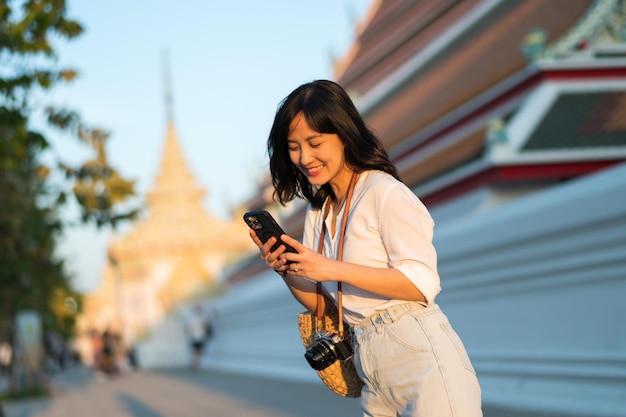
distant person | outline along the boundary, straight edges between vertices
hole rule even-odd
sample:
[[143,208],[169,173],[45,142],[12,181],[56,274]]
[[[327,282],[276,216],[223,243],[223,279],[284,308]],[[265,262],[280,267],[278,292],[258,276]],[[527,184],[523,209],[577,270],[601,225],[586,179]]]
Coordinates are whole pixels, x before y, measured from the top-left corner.
[[45,334],[44,339],[44,343],[46,359],[46,367],[49,371],[54,372],[64,370],[66,363],[67,350],[65,341],[62,338],[59,333],[53,330],[48,330]]
[[127,359],[128,363],[132,371],[138,371],[140,367],[136,347],[134,344],[130,344],[126,351]]
[[12,355],[13,351],[10,343],[4,341],[0,343],[0,377],[5,375],[9,375],[12,361]]
[[[335,82],[320,80],[299,86],[279,106],[270,132],[267,146],[272,180],[278,202],[285,204],[298,197],[308,200],[302,243],[286,234],[281,237],[284,243],[296,249],[297,253],[285,252],[285,244],[270,252],[277,239],[273,236],[263,245],[251,228],[250,234],[267,265],[281,276],[297,300],[312,313],[316,307],[317,282],[321,283],[324,295],[323,304],[336,303],[338,283],[343,283],[343,316],[351,327],[355,367],[364,384],[361,394],[361,405],[365,416],[482,417],[480,387],[474,370],[461,341],[434,300],[440,289],[436,252],[432,243],[434,223],[427,209],[411,190],[402,183],[382,144],[367,127],[346,92]],[[347,212],[347,223],[342,261],[337,261],[338,235]],[[317,252],[322,235],[323,255]]]
[[92,328],[89,332],[90,342],[91,340],[92,358],[92,364],[94,370],[100,370],[101,366],[102,358],[103,343],[102,338],[98,331]]
[[109,375],[117,372],[115,357],[116,354],[115,349],[115,342],[113,333],[108,329],[103,332],[102,337],[102,354],[100,364],[100,370],[106,374]]
[[207,330],[211,328],[209,323],[200,305],[195,305],[192,310],[192,313],[187,322],[187,332],[189,337],[190,345],[192,352],[192,357],[191,368],[196,370],[200,368],[201,359],[204,353],[205,347],[207,340]]

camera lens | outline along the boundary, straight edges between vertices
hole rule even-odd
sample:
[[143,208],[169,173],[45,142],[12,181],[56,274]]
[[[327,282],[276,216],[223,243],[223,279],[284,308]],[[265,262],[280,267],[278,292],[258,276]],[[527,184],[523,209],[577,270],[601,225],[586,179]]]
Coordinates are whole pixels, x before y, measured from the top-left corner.
[[308,349],[304,356],[312,368],[316,370],[322,370],[326,368],[336,361],[337,357],[335,353],[334,347],[330,345],[324,341],[320,341]]

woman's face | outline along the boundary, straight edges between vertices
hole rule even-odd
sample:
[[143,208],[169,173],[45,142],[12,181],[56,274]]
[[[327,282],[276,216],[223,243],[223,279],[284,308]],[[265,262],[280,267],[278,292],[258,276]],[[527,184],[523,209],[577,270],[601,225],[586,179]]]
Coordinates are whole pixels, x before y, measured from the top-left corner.
[[292,162],[307,178],[312,185],[319,186],[327,183],[342,188],[344,183],[349,183],[352,172],[345,163],[344,150],[344,145],[337,134],[324,134],[314,131],[308,124],[303,114],[299,113],[291,122],[289,126],[288,141],[289,156]]

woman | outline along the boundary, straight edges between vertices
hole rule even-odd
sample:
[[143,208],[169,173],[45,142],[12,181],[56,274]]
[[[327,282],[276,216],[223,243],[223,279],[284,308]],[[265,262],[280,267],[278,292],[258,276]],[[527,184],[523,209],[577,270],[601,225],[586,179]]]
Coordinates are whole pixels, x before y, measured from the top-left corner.
[[[432,238],[434,223],[424,205],[399,179],[397,171],[380,142],[367,127],[346,92],[332,81],[319,80],[299,86],[280,104],[268,140],[270,168],[276,196],[282,205],[300,196],[310,203],[307,210],[302,243],[284,234],[280,240],[296,249],[297,253],[286,253],[284,245],[270,252],[277,239],[272,238],[263,245],[251,229],[250,234],[267,265],[279,273],[297,300],[311,312],[316,308],[316,282],[322,282],[325,303],[336,302],[338,281],[343,285],[343,317],[352,328],[355,367],[365,385],[360,400],[365,416],[473,417],[482,415],[479,384],[462,343],[435,302],[440,286]],[[342,262],[336,260],[341,221],[347,209],[348,215]],[[323,225],[326,229],[322,255],[316,251]],[[356,178],[349,209],[345,204],[352,177]],[[324,219],[326,205],[330,210]]]

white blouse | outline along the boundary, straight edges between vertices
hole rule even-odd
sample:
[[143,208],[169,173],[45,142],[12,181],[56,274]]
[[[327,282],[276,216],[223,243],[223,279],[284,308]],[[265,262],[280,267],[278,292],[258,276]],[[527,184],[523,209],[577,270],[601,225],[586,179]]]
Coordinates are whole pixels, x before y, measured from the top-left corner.
[[[381,171],[366,171],[361,174],[355,186],[348,218],[343,251],[343,261],[378,268],[397,268],[422,292],[430,305],[440,291],[440,279],[437,272],[437,256],[432,242],[434,222],[425,206],[408,187],[388,174]],[[355,325],[375,312],[406,301],[380,296],[344,283],[342,287],[343,295],[344,318],[349,325]],[[306,214],[303,238],[303,245],[317,251],[323,220],[324,209],[314,210],[309,206]],[[345,208],[341,208],[336,220],[336,233],[332,237],[331,232],[332,206],[326,220],[327,230],[324,245],[324,255],[332,259],[336,259],[342,220]],[[325,282],[322,287],[326,293],[336,300],[337,282]]]

